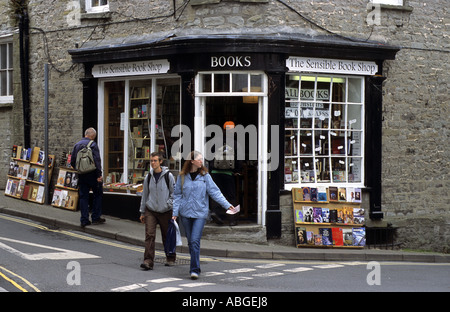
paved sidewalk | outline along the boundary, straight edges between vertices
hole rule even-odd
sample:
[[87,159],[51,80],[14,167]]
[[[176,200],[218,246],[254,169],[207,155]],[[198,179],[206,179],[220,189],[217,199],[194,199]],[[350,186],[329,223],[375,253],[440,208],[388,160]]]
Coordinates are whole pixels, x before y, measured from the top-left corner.
[[[331,261],[396,261],[442,263],[450,263],[450,254],[411,252],[398,250],[356,249],[297,248],[293,246],[285,246],[270,244],[256,244],[216,241],[202,239],[201,244],[201,256],[246,258],[251,259],[296,260]],[[16,199],[0,194],[0,213],[30,219],[51,226],[79,231],[136,245],[143,246],[144,234],[144,225],[138,222],[116,218],[111,216],[103,216],[107,219],[105,224],[88,226],[84,228],[80,228],[80,212],[62,209],[47,205],[42,205]],[[187,241],[183,236],[183,246],[179,247],[178,252],[183,253],[188,253]],[[159,230],[157,230],[157,250],[163,250]]]

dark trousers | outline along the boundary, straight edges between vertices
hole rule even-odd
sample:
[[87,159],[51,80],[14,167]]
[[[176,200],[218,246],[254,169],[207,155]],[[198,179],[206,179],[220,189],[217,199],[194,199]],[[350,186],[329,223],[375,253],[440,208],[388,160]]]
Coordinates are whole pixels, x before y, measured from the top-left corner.
[[[153,267],[155,255],[155,247],[156,229],[157,225],[159,223],[161,232],[163,244],[165,245],[166,237],[168,229],[169,222],[172,217],[172,210],[162,213],[150,211],[147,208],[144,214],[145,220],[145,241],[144,262]],[[170,255],[166,257],[168,262],[176,260],[176,254]]]
[[79,182],[79,197],[81,216],[80,220],[81,224],[87,224],[89,221],[89,193],[92,188],[93,195],[93,203],[91,208],[92,212],[92,216],[91,214],[92,221],[98,221],[102,214],[102,200],[103,192],[102,183],[97,181],[96,176],[87,174],[86,176],[80,175]]

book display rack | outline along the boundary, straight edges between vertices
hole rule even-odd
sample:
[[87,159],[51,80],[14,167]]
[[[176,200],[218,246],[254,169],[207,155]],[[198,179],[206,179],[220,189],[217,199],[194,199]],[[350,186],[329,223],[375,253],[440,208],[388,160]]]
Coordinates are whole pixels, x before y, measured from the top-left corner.
[[327,187],[302,187],[302,188],[292,188],[295,236],[297,248],[308,247],[337,248],[364,248],[365,244],[364,210],[361,206],[361,188]]
[[12,154],[8,174],[7,184],[5,190],[5,195],[12,197],[42,204],[45,202],[45,174],[47,174],[50,179],[54,165],[55,155],[48,155],[48,168],[46,169],[44,164],[45,154],[39,147],[29,148],[24,148],[21,146],[14,145],[12,149]]
[[78,192],[78,175],[77,171],[71,168],[60,167],[57,180],[53,194],[51,205],[57,207],[72,210],[77,210],[79,197]]

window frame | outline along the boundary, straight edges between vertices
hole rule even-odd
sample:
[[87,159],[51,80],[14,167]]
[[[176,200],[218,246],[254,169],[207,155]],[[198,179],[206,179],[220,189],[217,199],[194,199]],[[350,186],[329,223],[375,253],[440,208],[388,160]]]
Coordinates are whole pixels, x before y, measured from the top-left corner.
[[87,13],[96,13],[109,12],[110,8],[109,7],[109,0],[105,0],[107,1],[107,4],[105,5],[92,6],[92,1],[94,0],[85,0],[85,9]]
[[371,0],[371,3],[376,4],[386,5],[395,6],[403,6],[405,5],[404,0]]
[[[13,91],[14,93],[13,86],[14,65],[13,46],[12,35],[8,35],[6,39],[2,40],[0,37],[0,46],[6,46],[6,59],[5,57],[6,67],[2,69],[0,63],[0,104],[8,104],[13,103]],[[1,95],[3,91],[1,88],[2,84],[1,78],[3,74],[1,73],[6,73],[6,91],[5,95]],[[1,54],[2,49],[0,49]],[[0,54],[0,58],[2,57]]]
[[[313,187],[325,186],[356,187],[365,187],[365,126],[365,77],[356,75],[339,75],[323,73],[289,72],[286,75],[285,122],[284,140],[283,144],[284,152],[284,173],[283,177],[285,189],[289,190],[295,187],[302,187],[306,186]],[[302,76],[306,78],[314,77],[314,82],[313,99],[301,98],[302,90],[310,90],[302,88]],[[333,79],[340,81],[345,81],[345,92],[343,101],[337,101],[333,98],[333,83]],[[330,79],[328,100],[318,99],[318,82],[319,78]],[[332,163],[340,160],[344,162],[345,169],[344,173],[345,177],[344,181],[337,181],[333,179],[333,168]],[[344,110],[344,127],[336,128],[333,125],[334,106],[342,106]],[[312,105],[313,112],[308,127],[301,124],[302,103]],[[328,105],[327,126],[316,127],[317,116],[316,109],[320,103],[321,111]],[[344,138],[339,147],[344,150],[343,154],[333,153],[332,132],[343,132],[343,136],[337,138]],[[317,168],[319,159],[328,169],[329,180],[319,182],[317,177],[318,173]],[[349,84],[350,79],[353,86],[360,87],[359,94],[359,101],[350,101]],[[323,154],[322,150],[316,148],[317,135],[326,136],[324,140],[327,141],[327,153]],[[289,78],[298,76],[298,90],[297,94],[290,89]],[[349,176],[350,167],[355,168],[359,167],[359,176],[357,181],[352,181]],[[309,181],[302,182],[302,173],[307,175],[308,171],[314,173],[314,177]],[[308,170],[301,170],[302,160],[308,161],[308,168],[312,161],[312,168]],[[306,150],[308,144],[302,143],[302,133],[304,138],[310,136],[310,151]],[[289,120],[294,113],[297,124],[292,120],[292,127]],[[359,110],[360,121],[356,121],[353,114],[358,114]],[[302,145],[305,149],[304,153],[300,152]],[[357,122],[359,126],[355,129],[353,125]],[[348,138],[349,134],[360,134]],[[296,149],[290,156],[288,151]],[[295,168],[298,176],[296,181]],[[308,118],[302,118],[308,123]],[[358,155],[351,155],[356,151]],[[291,142],[295,139],[295,144]],[[297,108],[294,107],[297,102]]]

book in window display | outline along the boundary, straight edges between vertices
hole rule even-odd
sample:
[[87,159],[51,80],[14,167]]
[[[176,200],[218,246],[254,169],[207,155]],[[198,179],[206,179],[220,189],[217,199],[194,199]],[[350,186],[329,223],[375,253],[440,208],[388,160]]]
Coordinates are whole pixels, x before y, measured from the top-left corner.
[[365,220],[365,216],[364,215],[365,211],[363,208],[359,208],[359,207],[357,208],[353,208],[353,223],[356,224],[364,224]]

